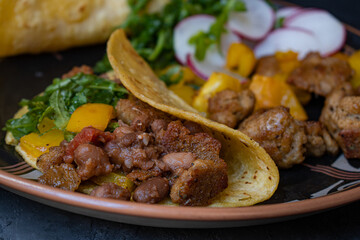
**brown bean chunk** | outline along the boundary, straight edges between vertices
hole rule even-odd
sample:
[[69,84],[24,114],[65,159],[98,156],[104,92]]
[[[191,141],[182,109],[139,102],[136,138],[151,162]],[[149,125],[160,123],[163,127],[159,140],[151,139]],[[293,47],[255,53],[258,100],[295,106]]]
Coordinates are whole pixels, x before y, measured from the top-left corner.
[[91,144],[80,144],[74,152],[75,162],[78,166],[77,171],[82,180],[86,180],[94,176],[104,175],[111,172],[114,166],[110,164],[108,156],[105,153],[100,147],[95,146]]
[[162,160],[172,172],[175,172],[176,170],[181,168],[186,170],[191,167],[191,164],[196,160],[196,156],[192,153],[188,152],[174,152],[176,153],[171,153],[164,156]]
[[225,162],[221,159],[217,161],[205,160],[197,159],[189,169],[181,173],[180,177],[176,179],[174,184],[171,189],[170,196],[172,201],[181,205],[192,206],[204,206],[209,204],[212,198],[222,191],[227,187],[228,183],[227,170],[227,166]]
[[349,80],[352,74],[352,70],[348,62],[338,58],[332,57],[321,57],[319,53],[309,53],[297,68],[292,72],[287,80],[287,82],[296,86],[297,87],[322,96],[326,96],[330,94],[336,87]]
[[65,190],[74,191],[78,188],[81,182],[81,178],[78,175],[73,165],[71,164],[66,163],[62,163],[61,165],[51,167],[51,168],[46,171],[43,175],[39,177],[39,182],[43,184],[44,184]]
[[63,161],[63,157],[65,153],[65,148],[60,146],[49,147],[49,152],[47,152],[43,154],[37,159],[37,163],[36,164],[42,172],[45,172],[53,166],[60,165]]
[[135,189],[133,196],[134,201],[138,202],[147,203],[155,203],[159,202],[166,197],[169,191],[169,187],[168,180],[160,177],[154,177],[144,182],[139,186]]
[[130,201],[131,193],[126,189],[113,183],[106,183],[93,189],[93,191],[89,194],[92,196],[104,198],[110,198],[114,199]]

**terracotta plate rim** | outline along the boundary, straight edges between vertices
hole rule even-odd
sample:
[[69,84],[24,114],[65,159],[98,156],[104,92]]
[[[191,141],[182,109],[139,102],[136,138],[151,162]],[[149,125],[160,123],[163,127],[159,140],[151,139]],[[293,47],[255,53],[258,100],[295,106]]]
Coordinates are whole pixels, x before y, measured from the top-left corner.
[[141,217],[174,220],[211,221],[259,220],[264,219],[279,218],[306,214],[325,210],[344,205],[356,201],[360,199],[360,187],[336,193],[321,197],[292,202],[251,206],[247,207],[231,208],[182,207],[180,206],[169,206],[145,204],[118,200],[96,198],[79,193],[58,189],[16,176],[0,170],[0,184],[9,188],[44,199],[59,203],[92,210],[117,214]]

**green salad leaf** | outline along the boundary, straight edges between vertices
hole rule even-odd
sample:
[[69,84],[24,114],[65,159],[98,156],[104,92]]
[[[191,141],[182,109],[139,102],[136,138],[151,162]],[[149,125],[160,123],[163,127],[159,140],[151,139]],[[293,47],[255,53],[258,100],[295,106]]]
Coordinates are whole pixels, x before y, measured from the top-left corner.
[[[173,32],[177,23],[190,16],[198,14],[207,14],[217,16],[217,21],[212,27],[209,33],[200,33],[191,40],[196,47],[197,57],[203,58],[209,46],[215,43],[220,44],[220,37],[224,30],[224,25],[227,20],[230,11],[245,11],[245,4],[239,0],[172,0],[166,5],[162,11],[155,13],[146,13],[146,6],[150,0],[128,0],[128,3],[131,8],[131,12],[126,21],[119,27],[124,28],[134,48],[149,64],[156,72],[165,68],[170,65],[178,65],[175,56],[173,45]],[[102,60],[97,63],[94,69],[96,73],[103,73],[112,69],[106,56]],[[174,81],[164,81],[168,84],[174,84]],[[168,76],[160,78],[168,80]]]
[[95,75],[79,73],[73,77],[64,79],[55,78],[50,86],[48,86],[42,94],[36,96],[30,100],[23,100],[20,102],[20,106],[27,106],[29,111],[20,118],[8,120],[3,130],[12,132],[15,138],[19,139],[23,136],[33,132],[38,132],[37,125],[46,117],[53,120],[56,128],[61,130],[65,129],[72,113],[80,106],[87,103],[102,103],[115,106],[117,102],[120,98],[125,98],[128,93],[126,89],[111,81],[99,77]]
[[195,46],[195,57],[201,61],[205,58],[207,51],[209,47],[215,44],[217,45],[220,52],[221,39],[221,35],[226,32],[225,25],[228,20],[230,13],[234,11],[240,12],[241,11],[246,11],[246,7],[243,1],[237,0],[229,0],[223,8],[221,12],[218,16],[215,21],[211,26],[208,32],[200,31],[189,40],[189,43]]
[[99,74],[108,72],[108,71],[112,70],[112,67],[106,54],[105,54],[101,60],[96,63],[93,69],[95,73]]

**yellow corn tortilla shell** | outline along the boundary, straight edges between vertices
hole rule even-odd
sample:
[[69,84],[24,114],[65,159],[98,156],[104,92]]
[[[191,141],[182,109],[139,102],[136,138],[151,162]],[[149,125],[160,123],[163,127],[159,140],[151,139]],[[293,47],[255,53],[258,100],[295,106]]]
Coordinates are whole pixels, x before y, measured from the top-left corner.
[[[115,27],[120,25],[126,18],[130,11],[126,0],[21,0],[0,0],[0,57],[14,55],[24,53],[37,53],[45,51],[56,51],[75,46],[79,46],[105,42],[108,38]],[[154,12],[162,8],[168,0],[153,0],[148,6],[148,12]]]
[[[15,146],[15,149],[20,156],[32,167],[39,170],[40,169],[36,166],[37,158],[29,154],[21,148],[21,147],[18,140],[16,140],[12,133],[8,131],[6,134],[5,139],[6,144],[10,145]],[[26,107],[22,107],[14,116],[14,118],[21,118],[28,110],[28,108]]]
[[161,111],[166,112],[179,118],[194,121],[206,127],[210,133],[222,143],[221,157],[226,161],[228,168],[229,186],[213,200],[211,206],[222,207],[226,207],[249,206],[269,199],[273,194],[277,188],[279,180],[279,172],[274,162],[261,146],[257,143],[241,132],[230,128],[226,126],[209,120],[203,117],[194,109],[167,88],[165,84],[158,78],[149,66],[136,52],[127,39],[123,30],[117,30],[111,36],[108,42],[107,49],[107,53],[112,67],[124,86],[136,97]]

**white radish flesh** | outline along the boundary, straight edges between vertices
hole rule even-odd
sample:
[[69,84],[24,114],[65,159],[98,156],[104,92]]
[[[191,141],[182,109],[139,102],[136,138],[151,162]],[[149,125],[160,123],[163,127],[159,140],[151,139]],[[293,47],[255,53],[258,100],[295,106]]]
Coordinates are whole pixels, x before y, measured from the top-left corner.
[[271,33],[261,42],[255,47],[254,52],[256,57],[259,58],[264,56],[273,55],[278,51],[287,51],[291,50],[298,53],[300,59],[305,58],[306,54],[312,51],[317,51],[321,48],[319,42],[314,36],[311,32],[300,29],[292,28],[283,28],[275,30]]
[[186,64],[186,57],[188,53],[193,54],[195,51],[195,47],[189,44],[189,39],[196,34],[201,31],[205,32],[209,30],[210,26],[215,22],[215,17],[208,15],[196,15],[187,18],[178,23],[175,28],[173,37],[174,41],[174,49],[176,57],[179,62],[184,65]]
[[346,38],[346,32],[345,28],[341,22],[328,12],[324,10],[314,9],[310,9],[308,10],[304,10],[286,19],[284,25],[287,27],[292,27],[301,28],[312,32],[315,37],[317,38],[320,43],[320,47],[319,51],[321,55],[326,56],[330,55],[336,52],[341,49],[345,42]]
[[234,12],[230,13],[228,24],[229,28],[241,36],[253,40],[259,40],[266,36],[266,35],[272,28],[274,24],[275,18],[275,14],[273,10],[265,1],[259,0],[243,0],[246,6],[246,12]]
[[299,12],[303,8],[297,7],[284,7],[280,9],[276,12],[276,19],[282,18],[286,18],[285,19],[292,16],[293,15]]
[[[196,34],[201,31],[207,32],[211,26],[215,21],[215,17],[208,15],[195,15],[181,21],[174,29],[174,47],[175,55],[177,59],[181,64],[186,65],[186,58],[188,54],[195,54],[195,46],[189,44],[189,39]],[[231,43],[237,42],[241,41],[240,37],[230,31],[228,31],[222,35],[221,40],[221,52],[217,55],[226,55]],[[206,59],[208,55],[209,49],[206,56]],[[218,52],[218,50],[215,51]]]

